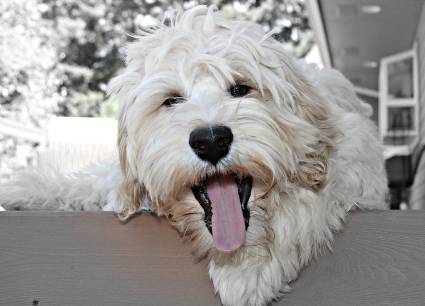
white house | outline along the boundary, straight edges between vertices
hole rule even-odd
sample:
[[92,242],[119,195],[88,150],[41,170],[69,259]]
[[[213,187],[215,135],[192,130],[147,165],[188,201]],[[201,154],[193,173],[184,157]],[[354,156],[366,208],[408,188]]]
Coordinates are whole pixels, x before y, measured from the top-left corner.
[[358,95],[373,106],[374,110],[373,118],[379,127],[379,131],[386,148],[385,153],[391,193],[391,203],[393,208],[407,205],[411,208],[425,208],[425,157],[421,159],[425,141],[425,0],[307,0],[311,23],[316,35],[317,42],[324,66],[337,68],[355,84]]

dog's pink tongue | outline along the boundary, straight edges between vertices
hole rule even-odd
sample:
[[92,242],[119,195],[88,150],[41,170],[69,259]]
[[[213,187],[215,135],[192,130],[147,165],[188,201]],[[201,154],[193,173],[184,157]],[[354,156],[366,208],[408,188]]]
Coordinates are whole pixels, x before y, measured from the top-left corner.
[[238,193],[238,187],[233,177],[229,176],[216,176],[207,180],[207,190],[209,198],[212,204],[212,228],[214,244],[219,251],[228,252],[236,250],[245,242],[246,230]]

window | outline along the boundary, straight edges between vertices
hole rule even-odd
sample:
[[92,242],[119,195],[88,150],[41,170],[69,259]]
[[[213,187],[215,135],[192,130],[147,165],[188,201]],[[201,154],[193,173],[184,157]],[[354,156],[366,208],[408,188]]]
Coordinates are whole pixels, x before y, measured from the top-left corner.
[[409,144],[418,133],[418,108],[417,67],[416,48],[387,57],[381,58],[380,69],[380,88],[379,92],[380,98],[380,112],[379,117],[380,132],[385,144],[394,145]]

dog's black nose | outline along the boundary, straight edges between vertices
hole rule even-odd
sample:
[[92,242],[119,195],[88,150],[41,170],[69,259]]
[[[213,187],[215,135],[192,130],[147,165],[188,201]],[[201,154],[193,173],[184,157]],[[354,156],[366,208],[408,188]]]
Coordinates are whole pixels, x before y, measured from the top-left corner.
[[214,165],[218,163],[217,162],[228,154],[231,144],[233,140],[233,135],[231,129],[225,126],[215,126],[213,127],[197,128],[191,132],[189,139],[189,144],[198,157],[204,160],[208,161]]

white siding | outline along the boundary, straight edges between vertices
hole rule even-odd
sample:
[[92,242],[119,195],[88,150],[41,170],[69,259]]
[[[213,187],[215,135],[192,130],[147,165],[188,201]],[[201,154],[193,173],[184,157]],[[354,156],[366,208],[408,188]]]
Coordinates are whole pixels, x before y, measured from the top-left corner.
[[[419,122],[420,136],[420,144],[425,145],[425,6],[424,4],[422,11],[417,30],[416,39],[418,46],[418,57],[419,91],[419,106],[420,118]],[[425,156],[422,157],[412,188],[410,204],[413,209],[425,209]]]

